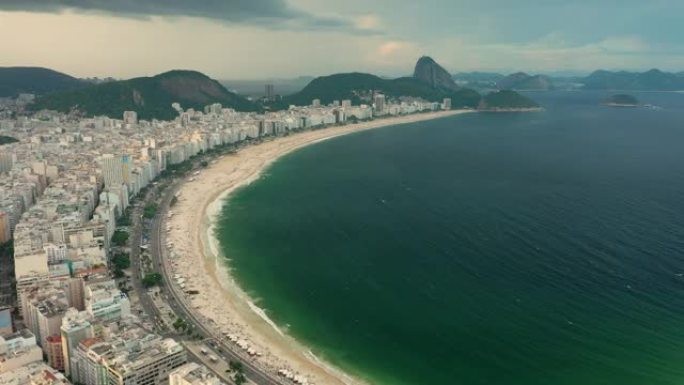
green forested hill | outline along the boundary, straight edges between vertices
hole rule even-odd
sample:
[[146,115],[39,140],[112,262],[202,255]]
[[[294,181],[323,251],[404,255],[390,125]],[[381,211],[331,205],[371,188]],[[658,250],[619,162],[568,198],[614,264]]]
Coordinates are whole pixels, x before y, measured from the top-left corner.
[[176,101],[184,108],[202,108],[208,104],[220,102],[223,106],[245,111],[255,110],[256,106],[244,98],[229,91],[216,81],[199,72],[194,71],[176,70],[151,77],[143,77],[127,80],[110,82],[70,91],[52,93],[39,98],[32,107],[34,110],[47,109],[65,112],[76,109],[88,115],[104,115],[117,118],[122,116],[123,111],[130,110],[137,111],[140,119],[174,119],[178,114],[170,105]]
[[15,97],[21,93],[43,94],[51,92],[81,88],[86,87],[88,83],[67,75],[50,69],[37,67],[0,67],[0,97]]

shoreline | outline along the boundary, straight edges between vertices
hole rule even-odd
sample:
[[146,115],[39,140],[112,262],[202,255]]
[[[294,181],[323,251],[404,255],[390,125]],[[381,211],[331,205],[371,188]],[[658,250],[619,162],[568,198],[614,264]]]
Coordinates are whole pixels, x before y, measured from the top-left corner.
[[282,369],[304,376],[309,383],[320,384],[358,385],[366,383],[349,375],[314,354],[304,345],[279,328],[258,305],[258,300],[251,298],[237,283],[232,275],[225,256],[221,252],[220,244],[215,234],[217,222],[229,196],[238,189],[257,180],[270,165],[281,157],[309,145],[344,135],[382,127],[412,123],[458,115],[476,111],[468,110],[453,110],[403,116],[297,133],[240,149],[237,154],[224,156],[215,160],[192,180],[185,180],[178,190],[178,201],[170,210],[175,214],[165,220],[169,229],[165,239],[173,244],[169,259],[174,276],[184,280],[184,290],[198,290],[199,294],[185,296],[185,301],[215,329],[225,336],[230,336],[247,343],[255,353],[251,359],[274,373]]

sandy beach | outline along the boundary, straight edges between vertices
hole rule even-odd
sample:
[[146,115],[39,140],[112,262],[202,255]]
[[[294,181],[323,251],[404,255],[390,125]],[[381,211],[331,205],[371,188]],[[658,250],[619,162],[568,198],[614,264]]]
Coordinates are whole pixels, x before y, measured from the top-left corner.
[[236,154],[222,157],[180,187],[177,202],[171,209],[174,214],[165,221],[169,229],[165,239],[173,243],[169,256],[175,277],[182,280],[185,290],[198,290],[199,294],[186,296],[187,300],[197,312],[201,316],[221,334],[228,337],[253,360],[275,373],[281,369],[301,376],[310,384],[364,384],[361,380],[351,377],[318,359],[304,346],[287,335],[286,331],[279,330],[239,287],[231,276],[214,234],[214,224],[229,194],[241,187],[255,181],[268,166],[280,157],[297,149],[323,140],[355,132],[391,125],[417,122],[465,113],[470,111],[445,111],[383,119],[356,124],[299,133],[243,148]]

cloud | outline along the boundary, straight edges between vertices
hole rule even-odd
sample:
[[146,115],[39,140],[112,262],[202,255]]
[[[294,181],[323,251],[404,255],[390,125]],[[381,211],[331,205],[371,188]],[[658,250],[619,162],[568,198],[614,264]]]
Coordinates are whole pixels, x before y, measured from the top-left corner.
[[183,0],[0,0],[0,10],[56,13],[69,11],[79,13],[101,13],[130,18],[147,18],[152,16],[173,17],[190,17],[207,19],[225,23],[258,25],[263,27],[277,29],[286,28],[290,29],[345,30],[356,33],[362,32],[353,21],[341,18],[318,16],[290,6],[286,0],[195,0],[191,1]]
[[377,52],[380,56],[385,57],[390,56],[404,48],[406,45],[404,42],[390,41],[384,43],[379,46]]
[[365,14],[367,15],[362,15],[356,18],[355,22],[355,26],[359,29],[364,30],[379,30],[382,24],[380,18],[375,15],[371,14]]
[[413,42],[400,40],[391,40],[387,41],[380,41],[376,43],[375,49],[370,49],[365,56],[365,61],[372,66],[385,72],[388,71],[396,72],[398,74],[403,74],[412,69],[412,66],[420,55],[420,51],[417,45]]
[[479,70],[513,72],[521,70],[533,72],[544,72],[562,70],[589,72],[599,68],[610,69],[643,70],[655,67],[672,71],[680,71],[684,64],[684,44],[653,43],[633,35],[611,36],[580,44],[572,42],[568,36],[562,33],[553,32],[536,40],[522,43],[488,43],[459,38],[449,38],[438,41],[429,47],[431,52],[441,52],[445,59],[445,65],[450,71]]

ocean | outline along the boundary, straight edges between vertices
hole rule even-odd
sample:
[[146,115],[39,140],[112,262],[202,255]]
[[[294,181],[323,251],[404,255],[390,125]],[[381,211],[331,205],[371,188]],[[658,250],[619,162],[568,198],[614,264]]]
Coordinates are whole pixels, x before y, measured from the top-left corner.
[[660,106],[661,110],[608,108],[599,104],[608,94],[593,92],[546,92],[528,94],[546,108],[541,113],[471,114],[356,133],[303,148],[276,161],[258,181],[236,192],[225,204],[218,227],[221,246],[237,280],[270,317],[319,356],[350,373],[376,384],[672,385],[684,383],[684,93],[635,93],[642,102]]

